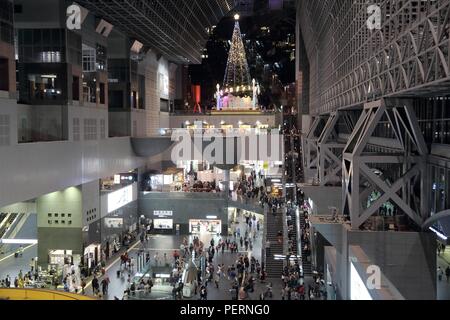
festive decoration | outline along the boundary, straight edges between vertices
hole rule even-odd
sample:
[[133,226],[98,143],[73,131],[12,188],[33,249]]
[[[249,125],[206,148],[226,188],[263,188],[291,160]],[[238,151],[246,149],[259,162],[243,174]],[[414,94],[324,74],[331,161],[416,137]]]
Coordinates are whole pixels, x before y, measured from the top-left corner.
[[237,13],[234,17],[236,21],[235,25],[225,73],[224,84],[222,89],[219,84],[217,84],[215,98],[217,103],[216,108],[217,111],[225,110],[228,111],[243,111],[247,112],[253,110],[257,110],[258,106],[258,96],[260,93],[260,88],[255,79],[251,80],[246,54],[238,21],[240,17]]
[[224,86],[230,88],[230,92],[235,91],[248,91],[246,90],[239,90],[239,86],[245,86],[242,88],[247,88],[251,86],[251,79],[247,60],[246,53],[242,39],[239,22],[239,15],[235,14],[235,20],[236,20],[230,49],[228,59],[224,80]]

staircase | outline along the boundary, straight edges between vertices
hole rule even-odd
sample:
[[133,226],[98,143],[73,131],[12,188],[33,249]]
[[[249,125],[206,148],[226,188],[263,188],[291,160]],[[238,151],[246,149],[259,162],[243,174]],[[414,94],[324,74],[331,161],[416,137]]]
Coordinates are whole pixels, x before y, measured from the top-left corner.
[[[312,266],[310,261],[308,261],[308,256],[302,247],[301,249],[302,253],[302,264],[303,272],[304,276],[311,276],[312,274]],[[299,216],[300,224],[300,230],[302,230],[304,229],[306,225],[305,216],[303,212],[303,210],[300,210]]]
[[267,230],[266,236],[266,240],[270,241],[270,248],[269,252],[270,253],[266,252],[266,266],[265,266],[268,278],[280,278],[283,270],[283,260],[275,260],[274,257],[275,254],[282,255],[284,254],[283,243],[278,243],[278,232],[283,230],[283,217],[281,211],[275,216],[269,211],[267,211],[266,216],[267,222],[266,226]]

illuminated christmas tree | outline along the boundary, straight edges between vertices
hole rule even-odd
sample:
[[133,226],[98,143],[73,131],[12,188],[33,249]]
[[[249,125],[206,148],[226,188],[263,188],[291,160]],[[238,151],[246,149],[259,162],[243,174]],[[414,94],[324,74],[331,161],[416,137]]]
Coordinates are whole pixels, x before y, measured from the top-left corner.
[[242,39],[239,22],[239,15],[235,14],[235,20],[236,20],[229,53],[227,65],[225,73],[224,82],[224,86],[227,88],[234,88],[239,87],[243,91],[249,90],[252,84],[244,45]]

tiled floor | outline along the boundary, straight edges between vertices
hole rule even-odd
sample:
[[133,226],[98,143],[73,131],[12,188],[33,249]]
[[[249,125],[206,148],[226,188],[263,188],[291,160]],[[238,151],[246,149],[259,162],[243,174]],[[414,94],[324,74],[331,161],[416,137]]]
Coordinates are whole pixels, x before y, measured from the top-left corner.
[[[152,259],[157,251],[161,258],[166,252],[170,264],[173,261],[172,254],[174,250],[178,250],[183,240],[184,236],[170,236],[154,235],[145,245],[145,250],[150,252]],[[121,278],[117,278],[116,273],[121,263],[117,260],[108,267],[107,274],[111,281],[108,294],[103,298],[108,299],[121,298],[127,286],[127,280],[128,274]],[[231,300],[231,295],[229,291],[231,288],[231,283],[227,278],[222,278],[219,283],[219,290],[212,284],[208,284],[208,299],[213,300]],[[142,299],[172,299],[170,287],[160,287],[154,286],[151,294],[146,295],[142,294],[136,297]],[[235,263],[237,255],[229,252],[219,252],[215,255],[214,262],[215,265],[220,264],[230,265]],[[242,251],[246,248],[240,248],[239,253],[244,254],[254,255],[257,260],[261,260],[262,236],[262,231],[261,229],[254,243],[252,252],[248,252]],[[255,287],[255,292],[250,294],[250,299],[254,300],[259,299],[259,295],[266,290],[266,284],[262,284],[258,283]],[[281,281],[275,281],[273,289],[276,297],[281,291]],[[130,251],[130,256],[135,257],[140,249],[140,245]],[[207,244],[211,241],[211,236],[203,236],[200,240]],[[242,218],[239,226],[241,230],[245,230],[245,224]],[[86,289],[86,294],[92,294],[92,287]],[[214,236],[216,244],[220,237]],[[192,299],[199,299],[195,295]]]

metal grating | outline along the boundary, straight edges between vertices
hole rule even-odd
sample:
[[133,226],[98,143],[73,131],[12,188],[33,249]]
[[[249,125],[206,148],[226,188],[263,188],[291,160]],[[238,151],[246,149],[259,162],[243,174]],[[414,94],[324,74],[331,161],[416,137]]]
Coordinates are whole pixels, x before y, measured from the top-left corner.
[[216,24],[233,9],[235,0],[114,0],[77,0],[78,3],[119,28],[130,36],[155,49],[175,63],[196,64],[201,63],[202,50],[208,38],[207,28]]
[[382,0],[373,2],[381,7],[382,26],[381,30],[369,30],[367,23],[369,16],[367,12],[368,5],[374,3],[363,0],[303,0],[298,2],[301,28],[310,63],[311,81],[310,89],[311,97],[311,113],[316,115],[331,112],[339,109],[358,105],[384,97],[401,96],[432,96],[440,94],[447,94],[450,81],[450,61],[449,22],[450,0],[432,0],[428,1],[410,0]]

